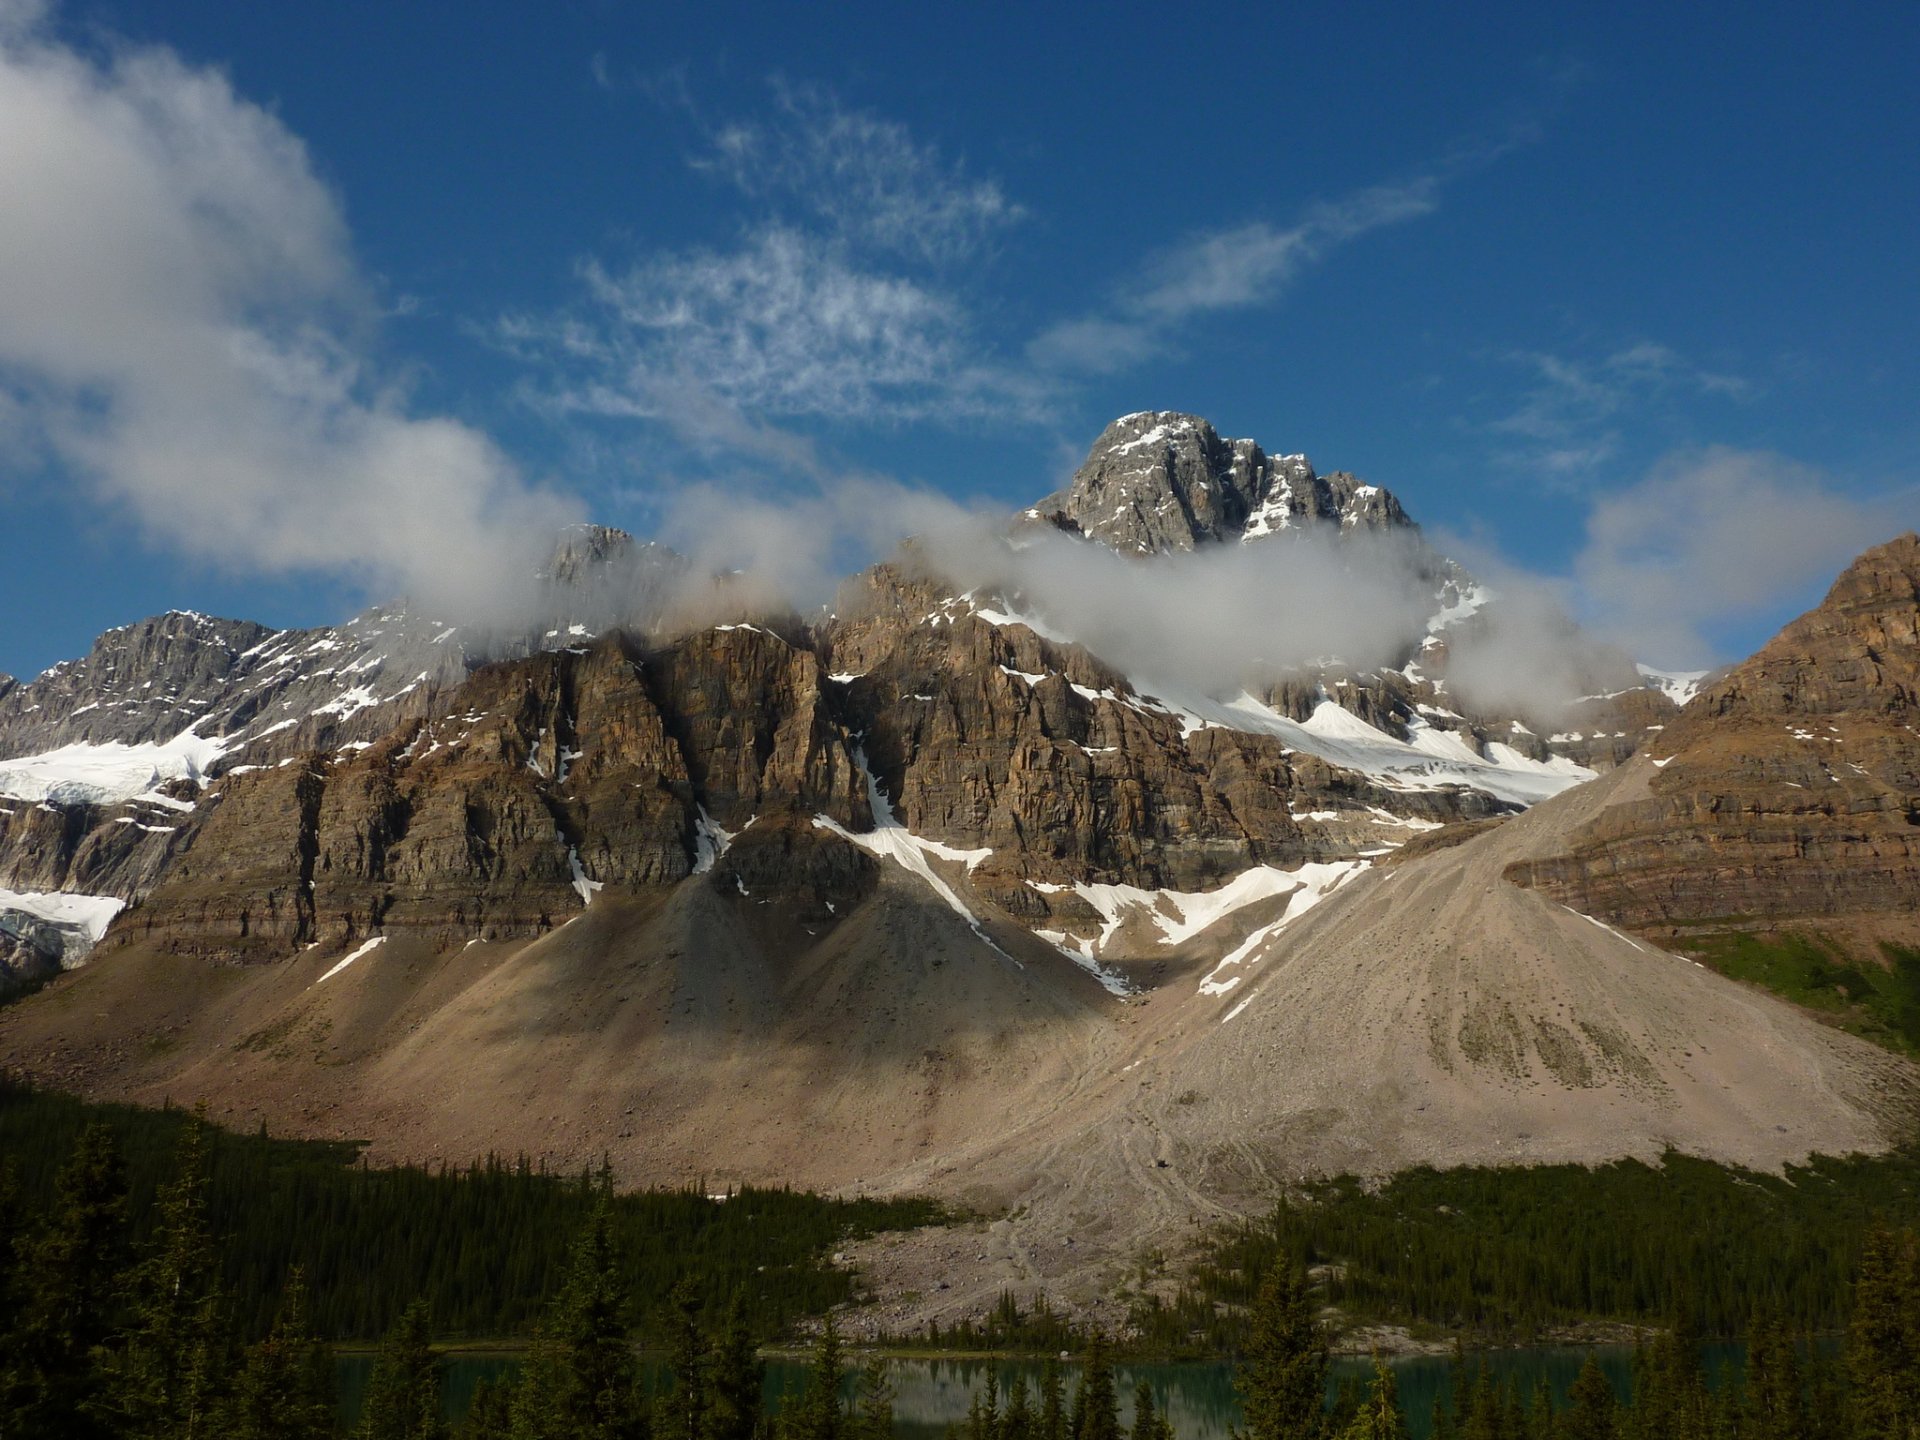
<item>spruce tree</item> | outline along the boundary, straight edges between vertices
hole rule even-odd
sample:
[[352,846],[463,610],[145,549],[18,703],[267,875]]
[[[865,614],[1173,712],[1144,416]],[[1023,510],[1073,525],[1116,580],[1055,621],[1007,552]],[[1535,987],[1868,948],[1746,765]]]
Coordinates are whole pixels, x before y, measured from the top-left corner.
[[[861,1368],[858,1379],[857,1399],[852,1427],[853,1440],[892,1440],[894,1390],[884,1358],[873,1355]],[[996,1428],[996,1440],[1004,1440],[1004,1431]]]
[[236,1369],[233,1338],[219,1275],[219,1254],[208,1220],[210,1129],[197,1114],[182,1128],[176,1148],[173,1178],[159,1190],[155,1205],[159,1220],[149,1253],[133,1275],[134,1313],[126,1345],[108,1368],[123,1431],[129,1438],[204,1434],[208,1416],[218,1407]]
[[1339,1434],[1339,1440],[1409,1440],[1409,1431],[1397,1397],[1397,1383],[1389,1365],[1376,1357],[1374,1377],[1355,1414]]
[[1740,1426],[1740,1440],[1805,1440],[1807,1420],[1801,1373],[1796,1347],[1776,1311],[1761,1314],[1749,1328],[1744,1410]]
[[1236,1440],[1303,1440],[1319,1434],[1322,1424],[1329,1359],[1325,1333],[1315,1320],[1305,1276],[1281,1262],[1268,1273],[1253,1307],[1246,1353],[1234,1376],[1246,1424],[1244,1431],[1235,1431]]
[[764,1374],[748,1324],[744,1297],[736,1291],[714,1351],[708,1389],[708,1401],[703,1432],[704,1440],[751,1440],[760,1431]]
[[653,1440],[702,1440],[710,1409],[705,1341],[698,1322],[698,1297],[690,1282],[684,1280],[675,1286],[668,1300],[666,1333],[670,1382],[665,1398],[656,1404],[653,1419]]
[[1470,1391],[1465,1418],[1460,1431],[1461,1440],[1508,1440],[1500,1396],[1487,1366],[1482,1361]]
[[459,1429],[460,1440],[511,1440],[515,1389],[513,1382],[505,1380],[491,1380],[483,1378],[477,1383],[466,1415]]
[[1113,1372],[1103,1333],[1096,1329],[1090,1341],[1086,1364],[1076,1396],[1074,1410],[1073,1440],[1122,1440]]
[[1064,1385],[1057,1357],[1049,1355],[1043,1363],[1041,1382],[1041,1407],[1038,1423],[1039,1440],[1067,1440],[1067,1420],[1064,1402]]
[[1916,1284],[1916,1244],[1912,1234],[1897,1236],[1878,1229],[1866,1239],[1855,1287],[1854,1313],[1847,1339],[1847,1361],[1851,1384],[1851,1406],[1856,1434],[1876,1440],[1892,1436],[1904,1440],[1920,1417],[1920,1317],[1915,1314],[1920,1298],[1920,1284]]
[[782,1419],[786,1440],[843,1440],[846,1429],[839,1396],[843,1359],[842,1346],[830,1312],[824,1322],[816,1344],[803,1391],[798,1403]]
[[243,1365],[214,1432],[224,1440],[330,1440],[334,1433],[335,1391],[331,1351],[310,1330],[307,1286],[298,1268],[290,1274],[276,1321],[268,1337],[247,1349]]
[[357,1440],[444,1440],[448,1430],[443,1417],[442,1365],[431,1349],[428,1311],[424,1300],[411,1303],[382,1343],[375,1362],[361,1418],[355,1432]]
[[1008,1401],[1001,1418],[1001,1440],[1037,1440],[1039,1420],[1033,1409],[1030,1391],[1024,1375],[1016,1374],[1008,1393]]
[[566,1283],[537,1330],[515,1397],[512,1430],[513,1440],[647,1440],[648,1424],[637,1359],[631,1343],[608,1198],[603,1192],[573,1246]]
[[1136,1386],[1134,1400],[1134,1421],[1131,1433],[1131,1440],[1172,1440],[1171,1427],[1158,1411],[1150,1382],[1143,1379]]
[[1810,1349],[1807,1365],[1807,1440],[1850,1440],[1853,1431],[1843,1376],[1834,1358],[1822,1347],[1816,1345]]
[[1564,1440],[1615,1440],[1617,1403],[1613,1388],[1594,1356],[1590,1352],[1568,1392],[1568,1404],[1560,1419],[1560,1433]]
[[111,1130],[101,1121],[86,1125],[58,1176],[52,1213],[40,1233],[24,1246],[16,1284],[21,1304],[6,1345],[5,1393],[0,1395],[0,1434],[81,1440],[111,1436],[118,1428],[113,1400],[98,1383],[96,1360],[119,1325],[127,1239],[125,1170]]

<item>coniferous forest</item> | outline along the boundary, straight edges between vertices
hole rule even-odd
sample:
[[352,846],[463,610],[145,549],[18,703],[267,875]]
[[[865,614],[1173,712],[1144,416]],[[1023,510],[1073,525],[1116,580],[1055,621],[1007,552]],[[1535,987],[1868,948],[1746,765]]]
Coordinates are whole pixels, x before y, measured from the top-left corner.
[[[0,1101],[0,1440],[247,1440],[339,1434],[337,1373],[330,1346],[377,1315],[383,1337],[354,1435],[373,1440],[450,1440],[435,1342],[462,1333],[508,1334],[524,1312],[526,1349],[519,1372],[478,1392],[456,1433],[491,1440],[627,1437],[645,1440],[880,1440],[892,1433],[892,1397],[884,1364],[871,1358],[852,1377],[830,1314],[849,1282],[824,1256],[845,1235],[936,1218],[930,1207],[842,1204],[781,1192],[745,1191],[720,1204],[696,1193],[616,1196],[606,1172],[559,1178],[499,1164],[463,1173],[371,1170],[347,1148],[225,1134],[191,1116],[92,1106],[11,1084]],[[1439,1440],[1901,1440],[1920,1435],[1920,1241],[1872,1220],[1834,1246],[1850,1258],[1835,1288],[1757,1285],[1769,1256],[1725,1284],[1701,1270],[1684,1293],[1714,1298],[1726,1327],[1748,1341],[1744,1376],[1712,1384],[1699,1359],[1700,1310],[1680,1304],[1642,1339],[1625,1399],[1591,1361],[1566,1397],[1515,1394],[1459,1356],[1449,1398],[1430,1419]],[[1408,1434],[1390,1367],[1329,1397],[1329,1334],[1319,1315],[1330,1294],[1401,1272],[1379,1260],[1328,1265],[1322,1245],[1362,1242],[1388,1209],[1343,1221],[1360,1242],[1300,1222],[1298,1205],[1222,1241],[1212,1284],[1259,1275],[1255,1291],[1231,1310],[1246,1440],[1371,1440]],[[1071,1395],[1054,1360],[1035,1389],[988,1390],[966,1422],[964,1440],[1175,1440],[1144,1385],[1125,1430],[1107,1340],[1098,1334],[1075,1337],[1084,1359]],[[759,1342],[821,1312],[806,1388],[772,1415],[764,1404]],[[1404,1224],[1400,1251],[1421,1254],[1428,1231]],[[1435,1244],[1434,1275],[1466,1254]],[[643,1345],[666,1361],[649,1376]]]

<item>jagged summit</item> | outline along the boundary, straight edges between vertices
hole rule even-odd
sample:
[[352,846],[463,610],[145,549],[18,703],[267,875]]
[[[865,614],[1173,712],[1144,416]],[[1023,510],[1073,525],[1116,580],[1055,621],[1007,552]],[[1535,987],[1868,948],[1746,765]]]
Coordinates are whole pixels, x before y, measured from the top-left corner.
[[1170,411],[1143,411],[1118,418],[1103,430],[1067,489],[1047,498],[1029,512],[1127,553],[1156,553],[1191,550],[1204,543],[1244,540],[1326,524],[1345,530],[1383,530],[1413,525],[1392,493],[1340,471],[1321,477],[1304,454],[1270,456],[1253,439],[1224,439],[1204,417]]

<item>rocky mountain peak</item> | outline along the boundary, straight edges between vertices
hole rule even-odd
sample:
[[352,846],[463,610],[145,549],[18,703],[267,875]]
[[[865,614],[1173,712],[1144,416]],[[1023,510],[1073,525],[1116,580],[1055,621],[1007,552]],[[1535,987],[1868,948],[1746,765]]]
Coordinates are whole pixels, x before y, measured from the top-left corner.
[[1743,716],[1754,718],[1887,716],[1920,708],[1920,535],[1909,532],[1862,554],[1839,576],[1820,605],[1789,624],[1762,649],[1711,685],[1688,711],[1690,730],[1710,726],[1714,717]]
[[626,557],[634,548],[633,537],[625,530],[593,523],[567,526],[561,533],[544,571],[545,577],[559,584],[576,583],[598,567]]
[[1255,440],[1223,438],[1205,418],[1172,411],[1144,411],[1121,417],[1105,427],[1067,489],[1049,498],[1031,512],[1124,552],[1146,554],[1191,550],[1204,543],[1251,539],[1322,524],[1370,530],[1412,525],[1396,497],[1343,471],[1320,477],[1304,454],[1269,456]]

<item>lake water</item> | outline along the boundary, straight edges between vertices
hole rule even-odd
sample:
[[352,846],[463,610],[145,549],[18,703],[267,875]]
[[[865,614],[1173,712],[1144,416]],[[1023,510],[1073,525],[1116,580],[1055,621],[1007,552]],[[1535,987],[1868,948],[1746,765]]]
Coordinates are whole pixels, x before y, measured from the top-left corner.
[[[973,1397],[994,1377],[1003,1394],[1017,1376],[1024,1376],[1036,1398],[1042,1366],[1031,1360],[896,1359],[888,1364],[895,1391],[895,1433],[899,1440],[939,1440],[951,1427],[964,1424]],[[1171,1419],[1179,1440],[1225,1440],[1240,1417],[1230,1366],[1222,1364],[1117,1365],[1123,1422],[1131,1425],[1133,1392],[1143,1378],[1153,1387],[1158,1408]],[[1484,1352],[1484,1359],[1497,1383],[1515,1382],[1525,1397],[1544,1379],[1560,1402],[1588,1355],[1593,1354],[1624,1396],[1627,1388],[1632,1350],[1624,1345],[1592,1348],[1557,1347]],[[1426,1440],[1433,1403],[1449,1393],[1449,1361],[1444,1357],[1414,1357],[1393,1362],[1400,1395],[1415,1440]],[[514,1374],[521,1361],[512,1354],[459,1354],[447,1359],[447,1410],[454,1419],[465,1414],[478,1381]],[[373,1361],[368,1354],[340,1357],[343,1416],[350,1421],[358,1414]],[[767,1398],[773,1404],[801,1389],[806,1374],[803,1361],[770,1360],[767,1369]],[[1742,1362],[1741,1346],[1708,1346],[1704,1356],[1709,1375]],[[1333,1380],[1371,1377],[1370,1361],[1344,1358],[1334,1361]],[[1068,1396],[1077,1382],[1078,1366],[1062,1364]]]

